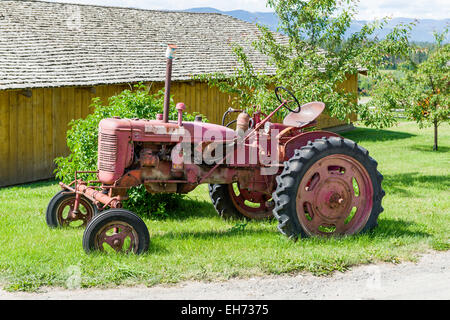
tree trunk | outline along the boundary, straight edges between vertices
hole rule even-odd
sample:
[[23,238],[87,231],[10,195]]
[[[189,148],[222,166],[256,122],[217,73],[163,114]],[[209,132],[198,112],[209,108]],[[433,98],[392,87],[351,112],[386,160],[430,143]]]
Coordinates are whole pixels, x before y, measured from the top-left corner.
[[438,123],[437,119],[434,119],[434,143],[433,150],[436,151],[438,150]]

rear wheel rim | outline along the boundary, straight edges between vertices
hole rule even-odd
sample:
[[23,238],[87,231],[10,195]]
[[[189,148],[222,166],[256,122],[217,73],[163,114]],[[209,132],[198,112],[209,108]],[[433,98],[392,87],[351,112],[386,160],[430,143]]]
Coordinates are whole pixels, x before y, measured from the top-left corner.
[[139,238],[135,228],[131,225],[123,221],[112,221],[99,229],[95,236],[95,248],[102,252],[113,250],[119,253],[136,253],[138,249],[139,243]]
[[74,228],[79,227],[86,227],[87,223],[91,220],[94,214],[92,206],[84,198],[80,199],[79,204],[78,212],[74,212],[75,202],[75,195],[73,197],[63,200],[58,207],[56,212],[58,221],[60,226],[65,227],[70,227]]
[[271,196],[260,192],[249,191],[249,190],[240,188],[238,183],[228,185],[230,196],[231,194],[231,199],[236,209],[242,214],[246,217],[252,219],[262,219],[267,218],[272,216],[273,202],[271,199]]
[[333,154],[325,157],[317,161],[308,169],[299,185],[296,202],[297,215],[304,231],[311,236],[318,235],[323,236],[346,235],[355,234],[362,230],[370,216],[373,204],[373,188],[370,176],[364,166],[354,158],[343,154]]

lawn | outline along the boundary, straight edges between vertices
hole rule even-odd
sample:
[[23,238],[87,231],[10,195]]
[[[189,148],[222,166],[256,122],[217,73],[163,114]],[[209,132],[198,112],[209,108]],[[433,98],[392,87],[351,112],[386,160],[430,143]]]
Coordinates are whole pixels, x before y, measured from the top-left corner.
[[401,121],[398,126],[387,130],[359,128],[344,135],[366,147],[379,164],[379,170],[384,176],[383,187],[386,193],[383,203],[385,210],[379,218],[379,227],[369,234],[335,239],[301,239],[296,242],[290,241],[277,232],[275,221],[250,222],[246,225],[222,220],[217,216],[210,202],[206,186],[202,186],[185,197],[183,209],[164,219],[145,218],[151,236],[150,251],[142,256],[122,255],[84,254],[81,241],[83,230],[52,230],[47,227],[44,214],[48,201],[60,189],[55,181],[50,181],[0,189],[0,282],[7,290],[36,290],[42,286],[68,287],[75,270],[81,277],[81,287],[128,285],[142,284],[150,286],[160,283],[173,283],[184,280],[217,280],[240,277],[308,271],[318,275],[327,275],[334,271],[344,271],[354,265],[383,261],[395,263],[406,260],[415,260],[419,254],[428,250],[448,250],[450,225],[450,125],[444,124],[439,128],[440,151],[432,152],[432,129],[419,130],[415,124]]

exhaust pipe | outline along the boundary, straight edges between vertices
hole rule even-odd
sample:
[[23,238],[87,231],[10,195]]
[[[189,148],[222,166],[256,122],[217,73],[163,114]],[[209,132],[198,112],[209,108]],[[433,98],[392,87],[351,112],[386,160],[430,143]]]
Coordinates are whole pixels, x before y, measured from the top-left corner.
[[172,71],[172,61],[174,57],[177,47],[176,45],[172,44],[168,44],[168,46],[166,52],[167,63],[166,66],[165,92],[164,101],[163,122],[166,123],[168,122],[169,111],[170,99],[171,75]]

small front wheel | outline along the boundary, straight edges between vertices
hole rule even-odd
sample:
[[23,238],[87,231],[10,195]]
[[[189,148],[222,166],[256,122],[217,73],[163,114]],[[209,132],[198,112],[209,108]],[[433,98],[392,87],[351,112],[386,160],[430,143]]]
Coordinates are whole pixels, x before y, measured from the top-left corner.
[[88,225],[83,236],[83,247],[87,254],[94,251],[107,252],[130,253],[141,254],[148,250],[150,238],[148,230],[143,220],[138,216],[132,212],[122,209],[110,209],[96,216]]

